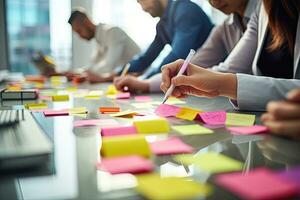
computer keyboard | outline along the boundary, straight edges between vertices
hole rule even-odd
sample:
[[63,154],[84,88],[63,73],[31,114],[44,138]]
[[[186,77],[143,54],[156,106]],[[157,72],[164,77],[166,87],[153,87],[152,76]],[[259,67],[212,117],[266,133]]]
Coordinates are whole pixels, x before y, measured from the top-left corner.
[[9,126],[20,122],[20,120],[24,120],[24,110],[0,110],[0,127],[3,126]]

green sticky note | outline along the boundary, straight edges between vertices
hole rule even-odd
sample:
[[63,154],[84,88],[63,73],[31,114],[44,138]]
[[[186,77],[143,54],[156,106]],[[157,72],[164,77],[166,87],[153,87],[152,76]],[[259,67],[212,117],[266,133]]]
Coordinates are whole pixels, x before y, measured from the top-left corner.
[[242,170],[243,166],[242,162],[235,160],[224,155],[213,152],[208,152],[198,155],[181,155],[175,156],[175,160],[179,162],[181,162],[185,165],[190,165],[194,164],[195,165],[201,170],[211,173],[217,173],[224,172],[237,171]]
[[192,180],[186,178],[172,177],[168,177],[162,178],[157,174],[149,174],[137,176],[138,186],[135,188],[138,192],[148,199],[156,199],[154,200],[161,199],[165,200],[184,199],[192,199],[198,197],[205,197],[211,192],[211,188],[209,185],[198,183]]
[[214,133],[213,131],[209,129],[204,127],[197,124],[192,124],[194,125],[186,125],[172,126],[172,129],[178,132],[183,135],[189,135],[206,134],[210,134]]
[[245,114],[231,113],[227,113],[226,118],[226,125],[229,126],[252,126],[254,124],[255,120],[255,115]]

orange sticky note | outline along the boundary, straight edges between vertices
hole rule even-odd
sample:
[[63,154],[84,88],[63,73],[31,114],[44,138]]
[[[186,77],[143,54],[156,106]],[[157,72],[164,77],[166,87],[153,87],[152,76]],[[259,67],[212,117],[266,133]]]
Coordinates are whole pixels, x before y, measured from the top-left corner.
[[118,107],[100,107],[99,110],[100,113],[105,114],[117,113],[120,112],[120,108]]

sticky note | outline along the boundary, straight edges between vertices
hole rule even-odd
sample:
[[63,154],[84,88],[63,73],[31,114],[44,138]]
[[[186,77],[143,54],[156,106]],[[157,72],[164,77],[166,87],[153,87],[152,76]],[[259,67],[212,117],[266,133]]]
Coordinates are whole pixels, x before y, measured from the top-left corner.
[[177,106],[165,104],[160,104],[162,105],[159,105],[155,111],[156,114],[162,117],[173,117],[177,115],[180,111],[181,108]]
[[242,169],[243,165],[243,163],[228,157],[224,155],[213,152],[208,152],[198,155],[181,155],[175,156],[175,160],[179,162],[181,162],[186,165],[191,165],[193,164],[199,168],[199,169],[209,173],[216,173],[233,171],[237,171]]
[[300,167],[294,167],[296,168],[291,168],[285,171],[281,171],[278,173],[276,173],[278,176],[282,178],[291,182],[292,182],[298,186],[298,192],[300,195]]
[[68,87],[65,89],[67,92],[74,93],[72,92],[77,92],[78,90],[78,88],[76,87]]
[[294,183],[283,180],[270,171],[266,169],[256,169],[245,174],[241,173],[237,173],[223,174],[219,175],[215,178],[215,182],[225,188],[229,190],[243,199],[255,200],[268,199],[287,199],[296,195],[298,191],[297,192],[297,187]]
[[132,95],[128,92],[124,93],[120,93],[116,95],[116,99],[129,99],[131,96]]
[[104,157],[116,157],[134,155],[139,155],[145,157],[149,157],[151,156],[151,152],[150,147],[145,138],[145,136],[141,135],[129,135],[125,136],[104,137],[102,139],[101,155]]
[[147,102],[152,101],[152,98],[149,96],[136,96],[135,99],[135,101],[140,102]]
[[148,134],[155,133],[168,133],[170,128],[169,127],[168,121],[164,118],[152,118],[144,117],[146,118],[140,117],[139,119],[135,119],[134,121],[134,125],[136,126],[138,133]]
[[120,112],[120,108],[118,107],[100,107],[99,110],[100,113],[105,114],[116,113]]
[[226,120],[226,112],[224,111],[215,111],[213,112],[208,112],[200,113],[200,117],[205,124],[212,125],[220,125],[225,124]]
[[101,133],[102,136],[113,136],[124,135],[128,135],[137,134],[137,131],[135,126],[119,126],[117,127],[110,127],[102,128]]
[[86,107],[79,107],[75,108],[71,108],[69,109],[69,113],[70,115],[77,114],[83,114],[88,113],[88,111]]
[[101,90],[92,90],[94,91],[89,91],[88,94],[85,95],[85,99],[98,99],[103,95],[103,91]]
[[61,110],[47,110],[43,112],[46,117],[55,116],[65,116],[69,115],[69,110],[67,109],[63,109]]
[[255,120],[255,115],[245,114],[231,113],[227,113],[226,118],[226,125],[229,126],[252,126],[254,124]]
[[150,144],[151,149],[154,154],[159,155],[167,155],[176,154],[191,153],[193,152],[193,148],[190,146],[181,141],[180,139],[176,137],[173,137],[166,140],[160,141],[156,141]]
[[138,192],[148,199],[159,200],[163,200],[186,199],[197,199],[197,197],[205,197],[211,193],[211,188],[209,185],[198,183],[192,180],[186,178],[174,177],[168,177],[162,178],[157,174],[146,174],[137,176],[138,186],[135,188]]
[[178,132],[183,135],[190,135],[207,134],[212,134],[213,132],[213,131],[209,129],[204,127],[197,124],[192,124],[194,125],[184,125],[172,126],[172,129]]
[[154,167],[153,163],[149,160],[145,159],[144,157],[138,156],[125,156],[125,157],[105,158],[102,159],[101,162],[97,163],[97,169],[103,170],[108,172],[112,174],[129,173],[136,174],[149,172],[153,171]]
[[138,114],[134,111],[126,110],[128,111],[117,112],[119,113],[110,114],[110,116],[115,117],[121,117],[128,118],[132,118],[136,115]]
[[204,112],[200,110],[196,110],[191,108],[190,108],[185,107],[181,108],[179,112],[176,116],[177,118],[193,121],[196,117],[199,114],[197,113],[201,113]]
[[185,104],[185,102],[180,99],[173,97],[169,97],[167,101],[166,102],[166,103],[171,105],[178,104]]
[[32,110],[35,109],[33,110],[40,109],[44,109],[48,107],[49,106],[45,103],[27,103],[26,105],[25,103],[25,108]]
[[266,133],[268,130],[268,128],[264,126],[256,125],[255,126],[251,126],[237,127],[230,127],[226,129],[230,131],[231,131],[232,134],[237,135],[250,135],[255,134]]
[[147,102],[148,103],[132,103],[131,105],[135,107],[136,108],[142,109],[145,108],[150,109],[148,108],[153,108],[153,105]]
[[90,119],[88,120],[77,120],[73,122],[74,127],[78,127],[95,126],[102,126],[100,127],[115,126],[120,124],[115,120],[113,119]]
[[114,85],[109,85],[107,90],[106,93],[108,95],[116,95],[118,92]]
[[53,95],[52,97],[52,101],[58,102],[69,101],[69,95]]

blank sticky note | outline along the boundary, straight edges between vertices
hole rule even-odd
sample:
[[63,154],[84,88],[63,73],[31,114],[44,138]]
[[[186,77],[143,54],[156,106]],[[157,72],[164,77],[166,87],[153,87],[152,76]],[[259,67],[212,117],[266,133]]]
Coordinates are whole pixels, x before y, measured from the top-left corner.
[[157,155],[167,155],[176,154],[191,153],[193,152],[193,148],[190,146],[181,141],[180,139],[176,137],[171,137],[173,138],[169,138],[166,140],[160,141],[156,141],[150,144],[152,152]]
[[182,107],[184,108],[181,108],[179,112],[176,116],[177,118],[193,121],[196,117],[199,114],[197,113],[202,113],[202,111],[201,110],[197,110],[190,108]]
[[269,170],[265,169],[257,169],[244,174],[242,173],[237,173],[223,174],[219,175],[215,178],[215,182],[223,187],[224,187],[240,197],[240,198],[250,200],[273,199],[287,199],[292,197],[296,195],[298,191],[297,190],[297,186],[291,182],[285,181],[281,179]]
[[167,101],[165,102],[170,105],[179,104],[185,104],[185,102],[180,99],[173,97],[169,97]]
[[125,157],[105,158],[102,159],[101,162],[97,163],[97,169],[101,170],[106,171],[112,174],[128,173],[137,174],[144,173],[153,171],[154,167],[153,163],[149,160],[145,159],[144,157],[138,156],[125,156]]
[[43,109],[44,109],[48,107],[49,106],[45,103],[27,103],[26,105],[25,103],[25,108],[32,110],[40,109],[38,110]]
[[151,152],[150,147],[145,138],[145,136],[141,135],[129,135],[125,136],[105,137],[102,138],[101,156],[106,157],[116,157],[134,155],[139,155],[145,157],[149,157],[151,156]]
[[177,106],[165,104],[160,104],[162,105],[159,105],[155,111],[156,114],[162,117],[173,117],[175,116],[180,112],[181,108]]
[[147,102],[152,101],[152,98],[149,96],[136,96],[135,99],[135,101],[140,102]]
[[129,92],[125,92],[127,93],[119,93],[116,95],[116,99],[130,99],[131,95]]
[[192,124],[194,125],[184,125],[172,126],[172,129],[178,132],[183,135],[191,135],[206,134],[210,134],[214,133],[213,130],[211,130],[202,126],[197,124]]
[[148,134],[157,133],[168,133],[169,131],[170,130],[168,121],[164,118],[155,118],[141,117],[139,118],[134,120],[134,125],[136,126],[138,133]]
[[229,130],[232,134],[237,135],[250,135],[255,134],[266,133],[268,130],[268,128],[264,126],[256,125],[255,126],[251,126],[237,127],[230,127],[226,129]]
[[115,126],[119,124],[116,120],[112,119],[90,119],[88,120],[77,120],[73,122],[74,127],[78,127],[95,126],[99,126],[104,127],[111,126]]
[[191,165],[193,164],[199,168],[199,169],[209,173],[217,173],[222,172],[237,171],[242,169],[243,165],[244,164],[239,161],[235,160],[224,155],[213,152],[202,153],[204,154],[194,155],[179,155],[175,157],[175,161],[176,160],[186,165]]
[[52,97],[52,101],[57,102],[69,101],[69,95],[53,95]]
[[137,176],[138,185],[136,188],[137,191],[147,199],[160,200],[188,199],[197,199],[197,197],[205,197],[210,194],[211,190],[210,186],[204,184],[198,183],[192,180],[186,178],[172,177],[166,177],[162,178],[157,174],[147,174],[145,175],[141,175]]
[[99,110],[100,113],[105,114],[117,113],[120,112],[120,108],[118,107],[100,107]]
[[116,127],[110,127],[102,128],[101,131],[101,135],[104,136],[113,136],[124,135],[128,135],[137,134],[137,131],[135,126],[120,126]]
[[61,110],[46,110],[43,112],[46,117],[57,116],[65,116],[69,115],[69,110],[67,109],[63,109]]
[[227,113],[226,118],[226,125],[229,126],[252,126],[254,124],[255,120],[255,115],[245,114],[231,113]]
[[127,111],[117,112],[119,113],[110,114],[111,117],[121,117],[128,118],[132,118],[136,115],[138,114],[134,111],[128,110]]
[[226,120],[226,112],[224,111],[215,111],[213,112],[208,112],[200,113],[200,117],[205,124],[212,125],[220,125],[225,124]]

